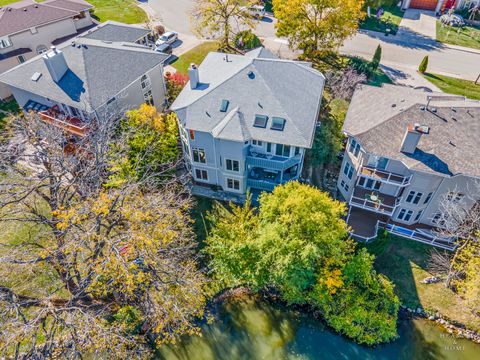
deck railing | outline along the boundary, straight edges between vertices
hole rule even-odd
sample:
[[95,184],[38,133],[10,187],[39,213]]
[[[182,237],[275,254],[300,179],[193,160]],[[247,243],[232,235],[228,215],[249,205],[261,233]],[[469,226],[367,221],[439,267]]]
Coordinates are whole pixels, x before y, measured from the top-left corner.
[[39,114],[41,119],[46,122],[78,136],[85,136],[89,129],[87,124],[83,124],[79,119],[67,116],[63,114],[49,111],[50,110],[40,111]]
[[396,200],[394,205],[387,205],[380,201],[373,201],[366,198],[362,198],[352,195],[350,201],[350,205],[363,209],[390,216],[392,216],[396,209],[399,204],[399,199]]
[[268,157],[259,155],[255,156],[249,154],[246,158],[246,164],[255,167],[283,171],[301,162],[301,156],[299,155],[289,158],[282,158],[274,156]]
[[404,176],[396,174],[386,171],[363,165],[361,165],[360,168],[359,175],[366,177],[383,182],[403,187],[409,185],[411,181],[412,175],[408,176]]

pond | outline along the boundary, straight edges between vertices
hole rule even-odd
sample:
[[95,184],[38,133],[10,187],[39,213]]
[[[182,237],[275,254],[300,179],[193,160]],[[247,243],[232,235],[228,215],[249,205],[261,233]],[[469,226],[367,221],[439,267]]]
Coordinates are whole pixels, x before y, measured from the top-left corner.
[[432,359],[461,360],[479,359],[480,345],[463,339],[456,339],[441,330],[432,323],[425,320],[405,320],[400,323],[399,331],[400,337],[397,341],[374,348],[360,346],[328,330],[322,323],[296,311],[288,310],[259,301],[247,300],[240,302],[229,302],[222,306],[217,315],[218,319],[211,324],[203,327],[203,337],[186,337],[176,345],[163,347],[157,359],[172,360],[270,360],[351,359],[374,360],[411,359],[426,360]]

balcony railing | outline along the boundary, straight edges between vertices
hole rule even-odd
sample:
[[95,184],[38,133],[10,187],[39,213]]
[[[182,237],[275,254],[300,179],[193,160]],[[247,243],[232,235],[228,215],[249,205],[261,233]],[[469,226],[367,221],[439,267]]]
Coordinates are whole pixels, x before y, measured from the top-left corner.
[[283,171],[301,162],[301,156],[297,155],[289,158],[264,154],[249,153],[246,159],[246,164],[250,166],[269,169]]
[[396,174],[383,170],[378,169],[368,166],[361,165],[359,175],[366,177],[383,182],[404,187],[409,185],[411,180],[412,176],[404,176]]
[[89,129],[88,125],[81,120],[77,118],[66,115],[51,108],[44,111],[40,111],[39,114],[42,120],[50,124],[60,128],[75,135],[82,136],[82,137],[86,135]]
[[400,202],[400,200],[392,196],[381,194],[375,191],[370,190],[356,187],[354,191],[351,196],[349,204],[352,206],[363,209],[390,216],[392,216]]
[[279,185],[276,183],[263,180],[247,179],[247,187],[266,191],[273,191],[276,185]]

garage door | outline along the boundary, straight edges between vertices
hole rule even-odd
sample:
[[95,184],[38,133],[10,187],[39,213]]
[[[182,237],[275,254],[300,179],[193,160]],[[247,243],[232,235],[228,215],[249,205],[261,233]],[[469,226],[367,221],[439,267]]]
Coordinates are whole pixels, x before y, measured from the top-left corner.
[[411,8],[420,9],[431,10],[435,10],[438,2],[438,0],[411,0],[410,7]]

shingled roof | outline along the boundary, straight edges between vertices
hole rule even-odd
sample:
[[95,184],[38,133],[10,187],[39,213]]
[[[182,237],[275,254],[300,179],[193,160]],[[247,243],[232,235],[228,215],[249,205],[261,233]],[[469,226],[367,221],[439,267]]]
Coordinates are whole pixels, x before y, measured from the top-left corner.
[[[172,105],[172,110],[176,111],[179,118],[186,128],[212,133],[215,137],[235,141],[243,141],[252,139],[301,147],[311,147],[317,121],[325,79],[321,73],[311,68],[305,63],[279,59],[269,52],[260,49],[245,56],[210,52],[199,67],[200,84],[193,90],[188,83]],[[271,130],[272,117],[285,118],[284,131]],[[264,115],[269,118],[266,128],[254,127],[255,115]],[[230,103],[226,112],[219,111],[222,100],[226,100]]]
[[99,25],[95,28],[89,31],[85,34],[81,36],[85,38],[100,40],[105,41],[116,41],[135,42],[144,37],[153,31],[141,26],[132,25],[128,25],[112,21],[108,21],[104,23]]
[[[440,93],[431,93],[406,87],[387,85],[376,87],[361,85],[356,91],[352,99],[344,124],[343,130],[348,134],[356,138],[364,149],[371,154],[401,161],[409,168],[426,172],[449,176],[463,174],[480,177],[480,102],[459,96]],[[430,128],[430,134],[422,136],[416,150],[413,154],[407,154],[400,151],[403,138],[408,127],[415,124],[425,125]]]

